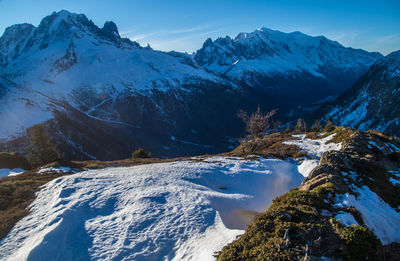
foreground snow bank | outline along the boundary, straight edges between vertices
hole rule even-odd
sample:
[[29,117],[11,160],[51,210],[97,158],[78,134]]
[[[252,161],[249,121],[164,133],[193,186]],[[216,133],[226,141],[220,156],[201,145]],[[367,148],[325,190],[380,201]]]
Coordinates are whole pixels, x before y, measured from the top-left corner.
[[0,244],[0,260],[85,260],[89,259],[124,260],[213,260],[212,254],[241,234],[245,225],[246,214],[253,211],[263,211],[269,206],[273,198],[299,185],[303,178],[299,173],[295,162],[272,159],[246,160],[221,157],[215,157],[202,160],[154,164],[131,167],[122,167],[88,171],[56,179],[44,186],[31,206],[31,213],[19,222]]

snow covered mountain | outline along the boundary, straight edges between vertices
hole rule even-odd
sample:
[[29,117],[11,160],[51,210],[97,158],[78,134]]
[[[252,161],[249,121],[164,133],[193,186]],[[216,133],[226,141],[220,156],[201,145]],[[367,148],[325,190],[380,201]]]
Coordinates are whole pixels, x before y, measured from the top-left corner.
[[[112,22],[106,22],[103,28],[99,28],[82,15],[61,11],[44,18],[37,28],[25,24],[9,27],[0,40],[1,81],[2,99],[0,105],[0,121],[6,123],[0,130],[0,137],[8,137],[36,123],[53,120],[47,124],[56,130],[53,134],[66,148],[71,147],[78,157],[98,157],[102,158],[126,156],[135,146],[140,145],[152,150],[156,147],[165,147],[164,151],[168,151],[168,142],[161,145],[154,141],[154,147],[150,143],[150,135],[156,140],[159,136],[171,143],[170,136],[178,136],[175,131],[181,117],[187,119],[194,116],[187,104],[187,97],[205,89],[189,90],[202,85],[210,88],[218,84],[224,87],[221,92],[228,88],[233,88],[233,84],[225,85],[226,81],[193,65],[185,55],[168,54],[141,47],[136,43],[120,37],[116,25]],[[119,148],[105,152],[103,139]],[[11,80],[5,80],[10,79],[19,86],[18,90],[11,87]],[[136,140],[146,140],[142,144]],[[190,132],[191,125],[187,124]],[[187,129],[180,129],[181,133]]]
[[[378,53],[369,53],[363,50],[344,47],[337,42],[329,40],[322,36],[312,37],[299,32],[285,33],[265,28],[262,28],[251,33],[241,33],[233,39],[228,36],[213,41],[209,38],[195,56],[195,60],[210,71],[217,72],[235,80],[243,82],[250,86],[267,89],[288,88],[297,95],[301,92],[295,88],[313,89],[314,100],[322,96],[337,95],[347,88],[349,83],[356,81],[368,68],[372,64],[383,56]],[[297,83],[300,79],[308,82],[302,86]],[[315,88],[313,81],[324,88]]]
[[330,118],[333,122],[339,125],[354,127],[363,130],[370,129],[374,129],[387,132],[400,137],[400,55],[400,51],[396,51],[388,55],[383,59],[375,63],[364,76],[360,78],[354,86],[353,86],[336,100],[324,106],[319,113],[322,114],[325,120]]
[[[133,149],[140,146],[159,156],[171,156],[219,152],[231,147],[233,139],[241,135],[242,125],[236,114],[239,108],[251,111],[259,104],[266,110],[279,107],[281,117],[291,110],[338,93],[351,85],[343,80],[350,76],[350,82],[364,72],[381,55],[343,47],[322,37],[314,38],[297,33],[286,34],[264,29],[248,35],[243,34],[235,40],[226,39],[234,48],[232,54],[220,52],[222,40],[207,41],[204,47],[193,56],[175,52],[166,53],[139,46],[136,42],[120,37],[116,24],[107,21],[101,29],[83,15],[61,11],[44,18],[37,28],[28,24],[15,25],[7,28],[0,40],[0,139],[6,142],[12,137],[24,134],[25,130],[34,124],[45,122],[53,137],[67,158],[84,158],[115,159],[128,156]],[[249,77],[248,70],[256,66],[257,76],[250,81],[237,78],[240,72]],[[274,41],[266,41],[268,33],[275,36]],[[225,63],[236,64],[227,72]],[[219,46],[215,50],[206,46]],[[278,70],[281,74],[270,74]]]

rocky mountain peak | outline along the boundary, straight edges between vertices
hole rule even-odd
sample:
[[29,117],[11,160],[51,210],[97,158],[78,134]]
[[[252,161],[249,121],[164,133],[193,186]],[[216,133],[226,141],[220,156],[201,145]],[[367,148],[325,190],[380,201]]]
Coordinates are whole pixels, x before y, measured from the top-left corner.
[[18,24],[7,27],[4,32],[0,39],[0,43],[4,45],[5,44],[7,44],[2,41],[8,41],[17,40],[21,38],[25,37],[31,33],[35,28],[36,27],[31,24],[27,23],[22,23],[24,24]]
[[384,67],[385,72],[386,71],[385,75],[389,78],[400,78],[400,50],[393,52],[388,55],[383,59],[382,59],[375,64],[380,67]]
[[219,38],[214,41],[207,39],[202,48],[196,52],[194,58],[198,64],[207,67],[207,69],[233,77],[240,80],[250,72],[256,75],[263,75],[268,77],[279,74],[284,75],[288,74],[293,75],[294,72],[299,75],[313,75],[322,78],[329,78],[338,71],[350,72],[359,75],[365,72],[366,69],[377,60],[383,57],[377,53],[371,53],[361,50],[346,48],[337,42],[328,39],[322,36],[313,37],[299,32],[286,33],[269,29],[264,27],[249,33],[244,32],[240,33],[233,39],[229,37]]
[[23,48],[26,41],[32,34],[35,28],[32,24],[23,23],[25,24],[21,24],[15,25],[8,27],[0,38],[0,65],[7,63],[10,60]]
[[111,21],[107,21],[104,25],[102,29],[101,30],[104,35],[112,39],[119,38],[120,38],[120,36],[118,30],[118,29],[115,23]]
[[40,36],[44,38],[49,37],[57,39],[68,38],[73,37],[82,36],[82,33],[97,31],[99,30],[92,22],[88,20],[86,16],[82,14],[76,14],[63,10],[58,12],[54,12],[50,15],[44,18],[39,25],[35,33],[38,38]]

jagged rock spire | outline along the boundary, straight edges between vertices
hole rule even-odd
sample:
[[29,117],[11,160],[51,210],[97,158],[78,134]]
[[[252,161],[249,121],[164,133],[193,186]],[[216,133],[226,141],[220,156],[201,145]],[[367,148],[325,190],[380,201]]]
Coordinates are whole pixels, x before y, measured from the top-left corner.
[[118,29],[115,23],[111,21],[106,21],[102,29],[101,30],[104,35],[112,39],[119,38],[120,38],[120,36],[118,30]]

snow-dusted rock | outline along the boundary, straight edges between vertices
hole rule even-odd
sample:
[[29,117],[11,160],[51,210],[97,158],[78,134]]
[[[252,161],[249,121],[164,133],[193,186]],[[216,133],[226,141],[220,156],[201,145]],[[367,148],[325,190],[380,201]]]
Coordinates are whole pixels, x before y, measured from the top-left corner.
[[376,62],[369,70],[358,82],[342,95],[333,102],[326,104],[319,113],[323,119],[330,119],[338,125],[353,127],[363,130],[374,129],[390,133],[396,136],[400,136],[400,121],[399,117],[400,113],[399,109],[400,99],[400,51],[396,51],[388,55],[383,59]]

